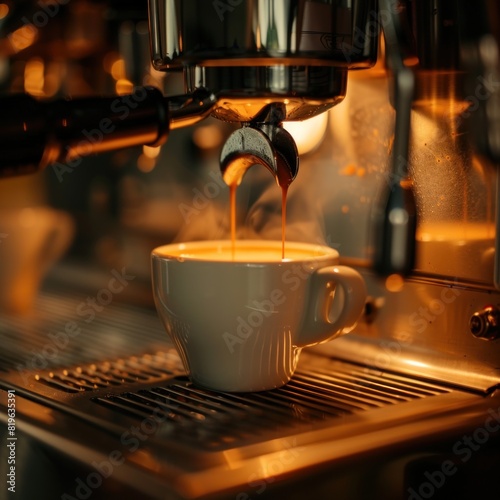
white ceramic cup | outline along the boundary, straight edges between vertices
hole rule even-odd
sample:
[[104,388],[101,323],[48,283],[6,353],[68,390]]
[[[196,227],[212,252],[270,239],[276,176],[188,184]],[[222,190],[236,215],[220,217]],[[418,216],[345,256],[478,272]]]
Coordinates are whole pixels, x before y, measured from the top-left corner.
[[193,382],[214,390],[233,392],[261,391],[282,386],[292,378],[302,348],[330,340],[353,329],[364,307],[366,296],[366,287],[362,276],[352,268],[338,265],[339,253],[333,248],[314,244],[286,242],[285,259],[281,259],[281,241],[244,241],[237,241],[234,254],[230,241],[207,241],[165,245],[152,251],[152,277],[154,298],[158,313],[169,335],[175,344]]

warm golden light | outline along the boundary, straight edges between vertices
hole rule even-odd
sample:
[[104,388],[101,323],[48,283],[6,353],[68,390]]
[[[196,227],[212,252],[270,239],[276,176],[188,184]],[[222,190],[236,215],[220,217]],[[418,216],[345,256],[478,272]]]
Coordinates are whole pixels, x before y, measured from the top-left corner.
[[113,70],[113,64],[119,60],[119,55],[117,52],[113,51],[109,51],[104,55],[102,63],[103,67],[103,68],[107,73],[112,74]]
[[386,278],[385,284],[386,288],[389,292],[395,292],[393,293],[399,292],[401,291],[404,285],[404,281],[402,277],[398,274],[392,274]]
[[14,52],[18,52],[28,47],[34,43],[38,35],[38,32],[37,28],[30,24],[26,24],[13,32],[8,37]]
[[116,82],[115,87],[115,89],[118,95],[125,95],[130,94],[134,90],[134,86],[133,83],[126,79],[120,79]]
[[163,82],[166,76],[166,72],[157,70],[150,63],[149,68],[149,73],[144,76],[143,81],[143,85],[149,85],[159,87],[161,88],[163,86]]
[[124,79],[126,75],[125,68],[125,61],[122,59],[117,59],[112,63],[111,68],[111,73],[112,77],[116,80]]
[[45,78],[44,79],[45,68],[44,61],[38,58],[34,58],[27,61],[25,68],[24,77],[24,83],[25,91],[30,94],[36,96],[42,96],[44,93],[44,88]]
[[144,147],[143,145],[143,154],[148,158],[154,159],[158,157],[160,153],[161,149],[161,146],[155,147],[153,147],[145,145]]
[[469,222],[465,223],[461,221],[455,222],[428,222],[421,224],[417,232],[416,239],[423,242],[450,242],[469,241],[475,242],[491,240],[493,242],[495,235],[495,226],[493,222]]
[[137,162],[137,166],[138,170],[144,173],[148,173],[152,171],[155,167],[156,166],[156,162],[155,158],[151,158],[146,156],[145,154],[141,154],[138,159]]
[[8,5],[4,4],[5,3],[0,3],[0,20],[5,18],[8,14],[9,13],[9,9]]
[[193,141],[198,148],[203,149],[212,149],[218,147],[222,143],[223,139],[222,133],[218,127],[214,124],[199,126],[193,133]]
[[425,363],[420,361],[408,359],[408,360],[404,361],[409,365],[412,366],[419,368],[427,368],[429,367],[428,363]]
[[284,127],[292,136],[297,144],[298,152],[302,155],[312,151],[319,145],[324,136],[328,122],[328,113],[321,113],[321,114],[307,120],[299,122],[285,122]]
[[60,62],[52,61],[47,64],[45,74],[43,91],[44,97],[51,97],[55,95],[59,90],[61,86],[62,80],[63,71]]

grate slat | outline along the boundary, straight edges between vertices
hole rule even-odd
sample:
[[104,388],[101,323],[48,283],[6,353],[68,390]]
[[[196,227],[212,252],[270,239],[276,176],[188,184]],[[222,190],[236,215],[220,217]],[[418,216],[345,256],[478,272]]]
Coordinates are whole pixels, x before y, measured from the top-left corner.
[[[352,363],[315,356],[314,362],[303,356],[293,379],[286,386],[270,391],[247,394],[220,393],[193,385],[188,379],[176,350],[169,343],[155,312],[113,303],[88,326],[76,313],[76,308],[83,298],[78,296],[64,296],[60,293],[42,293],[33,318],[2,318],[2,352],[0,356],[0,370],[17,370],[19,366],[32,374],[41,386],[49,386],[54,389],[48,397],[58,399],[63,393],[78,394],[76,398],[68,398],[69,404],[82,405],[86,411],[98,410],[100,417],[109,421],[121,414],[134,425],[157,414],[165,418],[169,432],[161,434],[205,450],[223,450],[294,433],[299,429],[310,429],[329,424],[347,416],[451,392],[449,388],[400,374],[384,372]],[[85,333],[69,340],[67,347],[60,348],[55,359],[46,359],[48,366],[42,371],[32,368],[26,355],[43,354],[50,340],[49,333],[61,331],[67,321],[76,321]],[[137,346],[144,346],[145,353],[137,353]]]
[[[189,380],[177,377],[166,380],[162,385],[132,393],[128,392],[121,395],[119,401],[113,396],[99,398],[100,403],[115,411],[131,414],[135,413],[144,418],[156,408],[168,408],[178,416],[176,421],[181,427],[177,438],[208,450],[223,450],[261,440],[273,433],[292,433],[297,427],[314,426],[321,422],[328,422],[340,417],[432,396],[452,391],[446,388],[400,376],[383,376],[384,384],[379,383],[375,389],[365,387],[366,373],[339,361],[330,360],[330,369],[309,369],[299,370],[294,378],[282,388],[257,393],[239,394],[216,392],[194,386]],[[413,391],[413,386],[419,386],[421,390]],[[392,377],[395,383],[392,387]]]

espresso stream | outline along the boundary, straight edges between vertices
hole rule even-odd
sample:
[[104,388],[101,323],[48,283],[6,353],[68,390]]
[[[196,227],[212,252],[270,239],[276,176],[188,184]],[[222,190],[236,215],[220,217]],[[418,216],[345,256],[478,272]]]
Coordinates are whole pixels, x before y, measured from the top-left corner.
[[[277,175],[276,180],[281,189],[282,194],[281,211],[282,216],[281,219],[282,220],[281,227],[282,252],[281,259],[285,259],[286,222],[286,206],[288,189],[293,179],[290,176],[290,172],[284,161],[277,161]],[[232,255],[234,260],[235,256],[236,240],[236,193],[238,184],[235,182],[229,186],[230,192],[230,227],[231,233]]]

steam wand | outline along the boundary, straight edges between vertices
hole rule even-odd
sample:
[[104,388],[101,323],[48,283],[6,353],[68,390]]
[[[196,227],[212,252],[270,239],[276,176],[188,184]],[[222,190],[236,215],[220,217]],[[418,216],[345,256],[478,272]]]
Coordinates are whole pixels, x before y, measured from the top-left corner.
[[58,162],[70,167],[83,156],[139,145],[159,146],[167,140],[169,130],[191,125],[209,115],[216,103],[215,96],[202,87],[191,94],[166,98],[158,89],[151,87],[136,87],[132,94],[112,97],[87,97],[67,100],[61,99],[49,102],[37,100],[25,93],[0,98],[0,177],[35,172]]
[[394,106],[396,111],[395,132],[387,190],[382,204],[374,210],[373,219],[375,237],[374,248],[374,269],[381,275],[399,274],[408,275],[414,267],[415,255],[415,240],[417,221],[416,204],[408,169],[408,156],[411,110],[415,84],[413,72],[405,66],[402,51],[403,40],[395,0],[380,0],[380,9],[389,14],[389,21],[383,26],[388,64],[394,75]]

